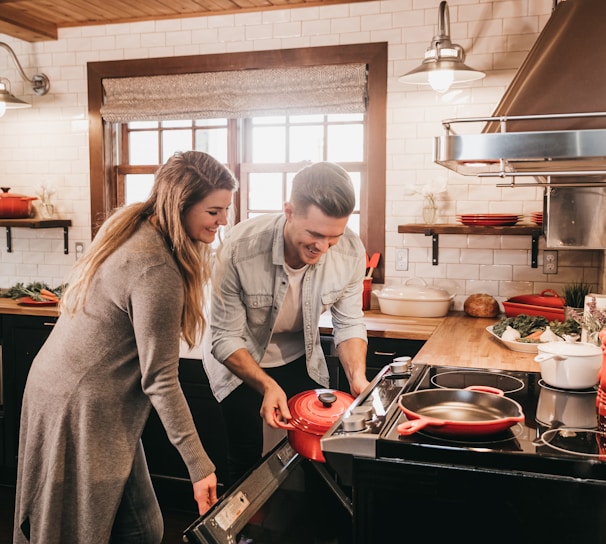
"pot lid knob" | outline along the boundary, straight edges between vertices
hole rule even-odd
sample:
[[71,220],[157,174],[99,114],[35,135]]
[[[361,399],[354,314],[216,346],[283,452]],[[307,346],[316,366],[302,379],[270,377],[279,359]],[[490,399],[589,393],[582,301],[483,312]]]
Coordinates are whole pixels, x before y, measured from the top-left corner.
[[331,407],[333,403],[337,400],[337,398],[335,394],[330,392],[323,392],[318,395],[318,398],[323,405],[324,407],[329,408]]
[[9,187],[0,187],[0,190],[1,188],[2,192],[7,193],[11,190],[10,189]]

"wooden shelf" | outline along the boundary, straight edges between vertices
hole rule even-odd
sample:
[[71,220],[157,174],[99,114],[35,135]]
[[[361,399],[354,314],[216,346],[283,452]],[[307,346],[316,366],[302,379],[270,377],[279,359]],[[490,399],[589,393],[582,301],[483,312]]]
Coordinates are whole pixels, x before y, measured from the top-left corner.
[[537,225],[490,226],[474,226],[455,224],[406,224],[398,226],[398,233],[413,233],[422,234],[432,237],[432,265],[438,265],[439,237],[440,234],[488,235],[524,235],[531,236],[531,268],[538,268],[538,242],[539,238],[543,233],[542,227]]
[[0,227],[6,227],[7,252],[12,252],[12,234],[11,230],[13,227],[18,228],[32,228],[36,229],[45,228],[63,228],[64,234],[64,254],[68,254],[68,227],[72,224],[71,220],[65,219],[51,219],[29,218],[23,219],[0,219]]

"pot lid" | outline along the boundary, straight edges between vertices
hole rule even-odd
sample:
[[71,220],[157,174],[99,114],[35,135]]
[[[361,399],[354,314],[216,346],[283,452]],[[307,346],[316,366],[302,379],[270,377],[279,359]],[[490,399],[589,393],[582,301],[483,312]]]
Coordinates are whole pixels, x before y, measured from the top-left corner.
[[288,404],[292,417],[291,424],[298,429],[314,434],[322,435],[335,423],[351,404],[355,399],[350,395],[341,391],[329,389],[314,389],[316,390],[305,391],[298,394],[289,399]]
[[38,198],[19,194],[15,193],[9,193],[10,189],[10,188],[5,187],[1,187],[0,198],[12,198],[22,200],[35,200]]
[[[414,300],[439,301],[450,300],[454,296],[444,289],[429,287],[425,284],[424,280],[417,278],[411,278],[402,285],[386,286],[381,290],[374,293],[379,297],[401,300]],[[413,285],[408,283],[412,280],[421,281],[423,285]]]
[[555,342],[550,342],[543,344],[537,344],[539,351],[551,354],[569,356],[593,356],[600,355],[602,352],[601,348],[592,343],[574,342],[562,342],[559,341]]

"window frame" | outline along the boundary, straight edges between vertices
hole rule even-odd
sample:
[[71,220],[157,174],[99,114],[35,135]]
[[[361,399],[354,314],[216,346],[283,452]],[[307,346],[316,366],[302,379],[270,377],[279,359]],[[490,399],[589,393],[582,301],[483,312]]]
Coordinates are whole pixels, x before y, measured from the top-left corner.
[[[369,254],[377,252],[385,255],[386,135],[387,78],[387,42],[245,52],[144,59],[92,62],[87,64],[89,129],[91,238],[95,235],[103,220],[118,204],[118,182],[117,154],[110,141],[120,145],[121,135],[116,133],[115,125],[103,121],[100,111],[103,103],[103,78],[132,77],[232,70],[328,65],[344,63],[365,63],[368,69],[368,104],[366,130],[366,154],[368,169],[368,183],[362,183],[360,197],[360,236]],[[373,275],[375,283],[383,283],[385,275],[383,258]],[[228,167],[240,178],[235,157],[228,157]]]

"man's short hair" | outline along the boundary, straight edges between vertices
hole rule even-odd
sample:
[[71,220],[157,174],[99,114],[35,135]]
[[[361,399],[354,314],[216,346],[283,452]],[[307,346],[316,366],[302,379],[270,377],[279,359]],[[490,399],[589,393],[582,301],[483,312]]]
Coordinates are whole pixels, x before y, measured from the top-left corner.
[[353,212],[355,205],[355,191],[350,177],[346,170],[334,163],[328,162],[318,162],[304,168],[297,173],[293,179],[290,202],[297,213],[305,213],[310,205],[315,205],[327,216],[337,218],[347,217]]

